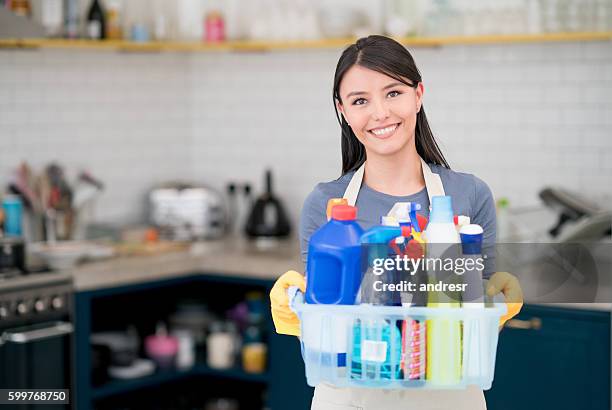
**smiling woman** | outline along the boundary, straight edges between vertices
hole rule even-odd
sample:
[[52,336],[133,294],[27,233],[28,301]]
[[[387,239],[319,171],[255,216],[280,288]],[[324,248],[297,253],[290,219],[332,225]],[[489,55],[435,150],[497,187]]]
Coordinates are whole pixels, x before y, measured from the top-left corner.
[[[337,180],[318,184],[304,202],[300,224],[300,236],[303,260],[307,262],[310,239],[315,231],[327,223],[326,210],[328,201],[333,198],[345,198],[347,203],[358,208],[357,221],[362,228],[368,229],[379,224],[382,216],[389,214],[397,202],[408,202],[420,205],[423,219],[429,217],[429,206],[435,196],[451,196],[453,214],[469,216],[472,223],[480,225],[484,232],[484,245],[495,244],[496,228],[495,207],[491,191],[483,181],[473,175],[452,171],[432,135],[423,107],[424,87],[421,76],[409,51],[392,39],[381,36],[370,36],[361,39],[344,50],[337,65],[334,79],[333,96],[334,106],[341,128],[342,174]],[[385,390],[354,388],[341,388],[320,382],[316,387],[312,405],[313,410],[347,409],[380,410],[431,410],[435,409],[478,410],[487,409],[482,390],[473,386],[463,390]],[[271,292],[272,312],[277,331],[299,336],[299,320],[289,308],[286,291],[289,286],[297,286],[304,290],[305,282],[301,275],[292,271],[280,276]],[[501,280],[504,285],[499,287],[507,297],[510,287],[521,289],[506,277],[497,273],[491,276],[491,281]],[[484,276],[490,277],[493,266],[485,265]]]

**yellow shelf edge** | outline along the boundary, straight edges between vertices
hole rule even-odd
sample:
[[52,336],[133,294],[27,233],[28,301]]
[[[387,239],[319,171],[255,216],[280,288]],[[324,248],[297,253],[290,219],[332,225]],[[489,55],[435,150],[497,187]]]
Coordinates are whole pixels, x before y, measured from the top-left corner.
[[[0,39],[0,48],[9,49],[71,49],[102,50],[136,52],[209,52],[222,51],[253,52],[281,50],[318,49],[329,49],[342,48],[354,42],[357,38],[345,38],[314,40],[256,41],[231,41],[219,43],[168,41],[135,42],[124,40],[112,40],[96,41],[92,40],[48,39]],[[509,44],[518,43],[593,41],[612,41],[612,32],[585,32],[583,33],[565,33],[531,34],[472,36],[426,37],[404,37],[395,39],[407,46],[420,47],[438,47],[448,45]]]

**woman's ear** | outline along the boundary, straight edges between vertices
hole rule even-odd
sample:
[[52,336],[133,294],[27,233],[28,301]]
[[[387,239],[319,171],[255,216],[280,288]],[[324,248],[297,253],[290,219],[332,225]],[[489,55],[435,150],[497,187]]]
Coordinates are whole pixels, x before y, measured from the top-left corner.
[[420,112],[422,104],[423,95],[424,91],[424,87],[422,82],[419,82],[415,90],[416,94],[416,104],[417,102],[416,109],[417,113]]
[[342,118],[344,118],[348,125],[348,121],[346,117],[342,103],[340,101],[336,101],[336,107],[340,117],[340,122],[342,122]]

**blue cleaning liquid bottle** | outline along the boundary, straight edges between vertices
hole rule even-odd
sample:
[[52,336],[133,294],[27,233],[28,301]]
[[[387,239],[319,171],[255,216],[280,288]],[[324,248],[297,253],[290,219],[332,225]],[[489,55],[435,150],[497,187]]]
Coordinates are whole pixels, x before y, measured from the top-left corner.
[[[351,353],[351,378],[363,380],[385,380],[398,379],[400,374],[401,344],[401,333],[397,323],[391,323],[387,320],[374,318],[359,318],[353,322],[353,345]],[[393,292],[374,292],[374,282],[380,280],[386,284],[395,277],[395,271],[390,271],[383,275],[374,274],[373,267],[376,260],[389,258],[389,242],[409,232],[409,228],[404,228],[397,226],[376,226],[365,232],[361,238],[364,261],[364,278],[361,285],[360,302],[367,305],[397,305],[399,296]]]
[[[363,230],[356,221],[357,208],[346,205],[335,205],[331,211],[331,219],[311,236],[306,271],[306,284],[305,301],[309,304],[327,304],[354,305],[361,280],[361,245],[360,240]],[[310,315],[302,321],[303,330],[302,340],[306,360],[319,364],[324,371],[335,377],[342,376],[346,370],[347,338],[351,324],[348,318],[323,313],[319,315]]]
[[311,304],[333,304],[350,305],[354,304],[361,280],[361,247],[360,238],[364,229],[356,222],[357,208],[347,205],[339,205],[332,208],[332,218],[312,235],[310,240],[306,272],[306,284],[305,302]]

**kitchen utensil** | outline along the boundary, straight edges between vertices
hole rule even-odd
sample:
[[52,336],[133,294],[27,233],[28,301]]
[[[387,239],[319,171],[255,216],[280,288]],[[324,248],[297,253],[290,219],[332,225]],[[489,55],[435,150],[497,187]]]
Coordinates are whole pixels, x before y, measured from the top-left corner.
[[16,236],[18,237],[22,235],[22,227],[23,205],[21,199],[15,195],[6,195],[2,201],[2,205],[4,217],[4,234],[7,236]]
[[227,323],[216,322],[211,325],[210,333],[207,338],[207,363],[211,368],[220,369],[226,369],[230,368],[234,365],[237,342],[236,334],[232,330]]
[[245,344],[242,349],[242,365],[244,370],[248,373],[264,373],[266,366],[267,348],[266,344],[259,342],[261,343],[253,343]]
[[50,269],[57,270],[71,269],[81,261],[86,259],[91,260],[104,259],[114,256],[115,252],[113,248],[109,246],[83,241],[60,241],[52,243],[46,243],[42,242],[29,244],[29,253],[36,257],[40,257],[45,262]]
[[256,201],[249,216],[245,229],[248,236],[253,238],[262,237],[285,237],[289,235],[291,231],[291,227],[283,206],[280,200],[274,195],[272,187],[272,174],[271,170],[266,170],[266,190]]
[[603,209],[597,205],[592,203],[577,193],[571,192],[565,189],[548,187],[542,190],[539,195],[544,204],[559,213],[557,224],[549,230],[549,234],[558,241],[567,240],[599,240],[605,237],[609,237],[611,232],[612,213]]
[[155,363],[159,368],[164,369],[172,368],[175,365],[175,361],[178,349],[178,341],[176,337],[168,335],[166,327],[163,323],[157,323],[155,335],[146,336],[144,346],[147,354]]
[[112,366],[108,368],[108,374],[112,377],[118,379],[131,379],[143,377],[154,373],[155,369],[155,365],[153,361],[146,359],[138,358],[133,361],[132,365],[124,366]]
[[121,256],[138,256],[157,255],[165,253],[187,251],[189,248],[189,243],[181,242],[159,241],[161,242],[141,243],[125,243],[114,245],[114,249],[117,254]]
[[176,359],[176,364],[179,369],[187,369],[192,367],[195,363],[195,343],[193,334],[190,330],[184,329],[178,329],[172,331],[172,336],[176,338],[178,342],[178,349]]
[[168,320],[170,327],[173,331],[181,329],[187,330],[191,332],[197,345],[203,345],[205,341],[206,332],[213,319],[212,315],[209,311],[206,305],[198,301],[186,299],[178,303],[176,312],[171,315]]
[[138,357],[138,351],[139,341],[135,330],[129,330],[125,332],[114,331],[95,333],[90,336],[90,342],[99,345],[103,345],[109,348],[111,355],[111,364],[114,366],[131,366]]
[[152,190],[149,195],[150,211],[150,221],[160,229],[162,233],[175,240],[210,239],[219,237],[225,233],[226,221],[226,207],[221,194],[209,188],[195,186],[188,184],[169,184]]

